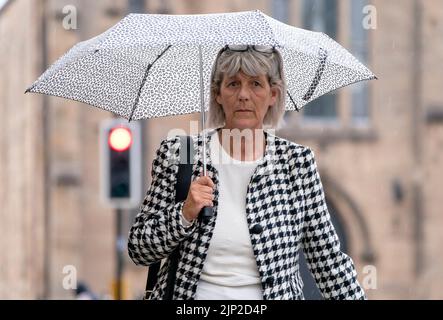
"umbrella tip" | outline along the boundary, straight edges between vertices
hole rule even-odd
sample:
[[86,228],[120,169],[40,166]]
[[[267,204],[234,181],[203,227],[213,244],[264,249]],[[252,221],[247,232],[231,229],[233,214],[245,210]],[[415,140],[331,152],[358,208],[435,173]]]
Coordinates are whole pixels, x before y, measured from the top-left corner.
[[29,92],[31,92],[32,88],[33,90],[35,86],[35,82],[34,84],[27,88],[25,92],[23,93],[25,94]]

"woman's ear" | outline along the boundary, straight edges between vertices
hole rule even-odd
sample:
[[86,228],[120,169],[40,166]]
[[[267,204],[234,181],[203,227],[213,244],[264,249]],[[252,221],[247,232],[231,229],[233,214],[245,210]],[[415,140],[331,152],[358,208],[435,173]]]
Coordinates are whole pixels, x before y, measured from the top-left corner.
[[271,105],[274,106],[277,101],[277,99],[279,96],[279,89],[278,91],[277,87],[271,87]]
[[216,102],[221,106],[222,105],[221,100],[221,98],[219,94],[217,94],[216,97]]

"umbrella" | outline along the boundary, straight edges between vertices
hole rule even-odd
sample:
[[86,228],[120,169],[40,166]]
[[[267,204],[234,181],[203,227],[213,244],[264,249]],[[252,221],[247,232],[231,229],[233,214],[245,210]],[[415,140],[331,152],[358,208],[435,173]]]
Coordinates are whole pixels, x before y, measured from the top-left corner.
[[324,33],[309,31],[282,23],[256,10],[243,12],[212,14],[180,15],[148,14],[130,14],[105,32],[89,40],[78,43],[57,61],[33,84],[26,91],[58,96],[83,102],[112,112],[124,118],[132,120],[201,112],[201,92],[205,96],[204,110],[208,109],[209,81],[211,67],[218,51],[227,44],[240,44],[276,46],[282,54],[288,86],[286,110],[299,110],[307,103],[324,94],[336,89],[359,81],[375,79],[375,75],[344,48]]
[[[202,128],[205,129],[205,113],[209,106],[209,83],[211,68],[218,51],[226,45],[268,45],[277,47],[282,55],[287,83],[286,110],[299,110],[308,103],[323,94],[358,81],[376,79],[375,75],[344,48],[325,34],[301,29],[285,24],[266,15],[258,10],[229,13],[184,15],[144,14],[130,14],[105,32],[91,39],[78,43],[46,70],[26,91],[57,96],[83,102],[112,112],[130,121],[142,119],[201,112]],[[206,173],[205,144],[203,144],[204,175]],[[203,138],[206,130],[202,130]]]

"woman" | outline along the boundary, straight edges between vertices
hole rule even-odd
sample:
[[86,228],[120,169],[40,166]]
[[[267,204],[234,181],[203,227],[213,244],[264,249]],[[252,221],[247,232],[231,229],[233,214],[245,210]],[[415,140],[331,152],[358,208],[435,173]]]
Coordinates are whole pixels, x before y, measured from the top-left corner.
[[[208,123],[213,128],[207,132],[207,176],[203,176],[202,159],[202,135],[193,136],[197,152],[194,158],[193,178],[186,201],[173,202],[179,155],[179,137],[162,140],[152,167],[152,183],[129,235],[128,248],[130,257],[137,265],[149,265],[166,257],[180,245],[180,256],[173,299],[304,299],[298,261],[298,252],[302,247],[310,270],[325,299],[367,299],[358,281],[352,259],[340,250],[340,243],[331,221],[313,151],[309,148],[275,136],[270,129],[278,126],[284,113],[286,87],[281,55],[275,48],[259,46],[226,46],[219,53],[213,67],[211,78],[211,97]],[[168,265],[164,264],[160,271],[159,279],[150,299],[162,299],[165,291]],[[207,223],[198,218],[200,210],[205,206],[213,206],[214,216]]]

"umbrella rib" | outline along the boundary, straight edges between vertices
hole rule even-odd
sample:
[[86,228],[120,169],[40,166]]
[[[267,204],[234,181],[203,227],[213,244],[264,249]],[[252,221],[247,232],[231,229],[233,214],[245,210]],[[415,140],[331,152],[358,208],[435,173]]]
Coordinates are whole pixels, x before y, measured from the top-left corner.
[[318,68],[317,68],[315,76],[307,92],[303,98],[303,100],[308,101],[312,96],[319,83],[320,80],[326,66],[326,61],[328,54],[328,53],[325,49],[321,48],[320,47],[319,54],[320,62]]
[[134,113],[138,105],[142,89],[147,79],[147,77],[151,68],[154,64],[160,57],[164,55],[164,53],[173,45],[168,45],[156,58],[152,63],[148,64],[147,68],[145,71],[143,79],[138,91],[138,93],[136,99],[132,108],[131,114],[129,118],[129,122],[131,121]]
[[288,89],[287,92],[287,93],[289,97],[297,112],[299,112],[299,109],[293,98],[290,93]]

